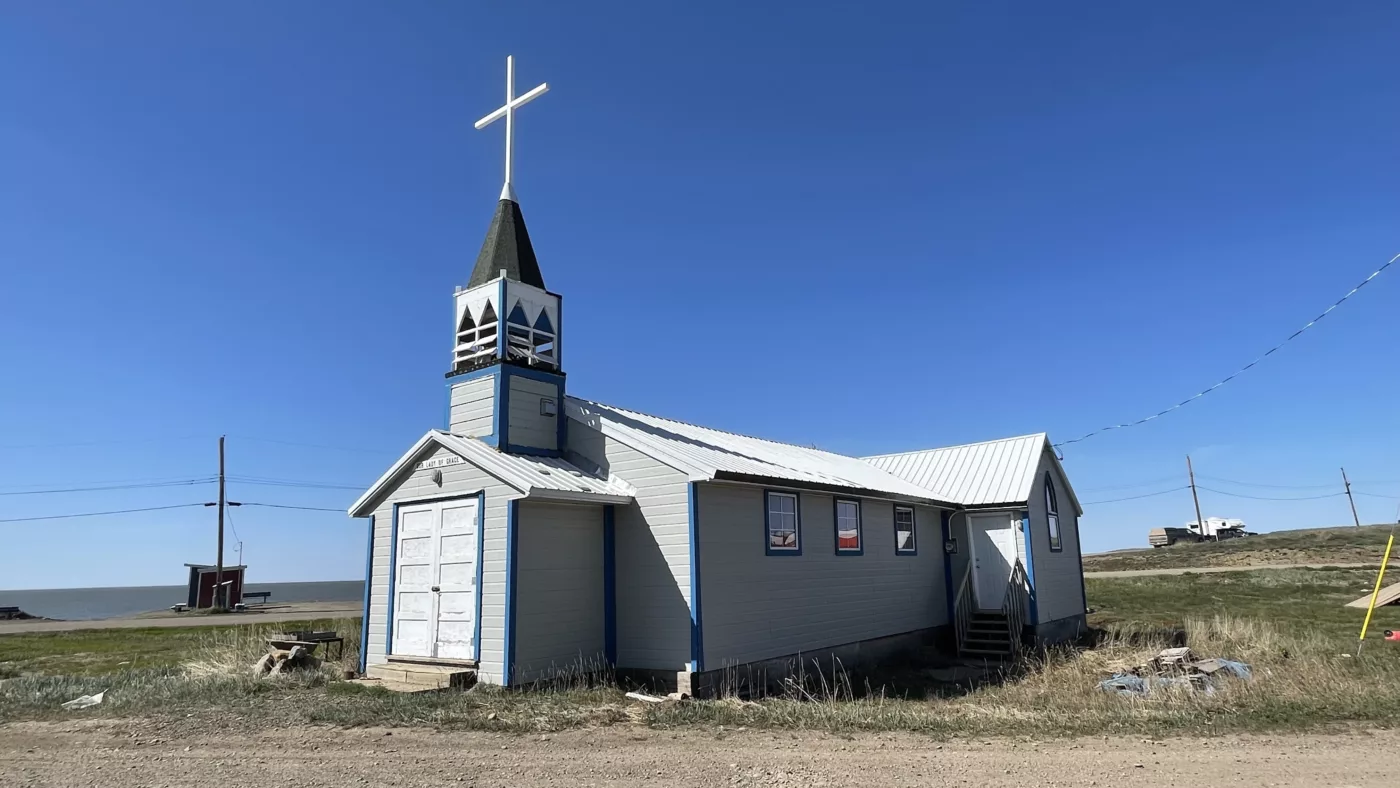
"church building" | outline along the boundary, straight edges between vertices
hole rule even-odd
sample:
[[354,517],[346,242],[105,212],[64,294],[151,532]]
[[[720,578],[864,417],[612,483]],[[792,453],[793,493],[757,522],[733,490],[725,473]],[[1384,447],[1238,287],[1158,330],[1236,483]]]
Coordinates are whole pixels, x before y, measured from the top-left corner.
[[566,331],[561,296],[548,289],[511,181],[514,111],[547,90],[545,84],[516,98],[509,59],[506,104],[476,125],[506,120],[506,182],[471,275],[453,296],[453,323],[445,361],[446,418],[417,441],[349,508],[350,516],[369,519],[362,670],[376,676],[423,669],[470,672],[481,682],[517,687],[561,673],[604,670],[705,695],[734,675],[777,675],[801,661],[840,659],[847,667],[934,645],[963,656],[999,658],[1030,644],[1071,639],[1084,630],[1086,610],[1078,524],[1082,509],[1044,433],[914,452],[859,458],[702,427],[571,396],[567,390]]

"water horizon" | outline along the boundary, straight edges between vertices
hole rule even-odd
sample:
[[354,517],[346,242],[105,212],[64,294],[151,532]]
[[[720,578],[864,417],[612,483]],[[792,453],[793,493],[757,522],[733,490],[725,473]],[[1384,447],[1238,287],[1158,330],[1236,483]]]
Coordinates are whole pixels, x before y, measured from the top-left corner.
[[[120,586],[0,590],[0,607],[14,606],[32,616],[57,620],[95,620],[124,617],[165,609],[187,600],[187,587],[183,585],[159,585],[155,586]],[[363,600],[364,580],[336,581],[248,582],[245,592],[269,591],[269,604],[300,602],[355,602]]]

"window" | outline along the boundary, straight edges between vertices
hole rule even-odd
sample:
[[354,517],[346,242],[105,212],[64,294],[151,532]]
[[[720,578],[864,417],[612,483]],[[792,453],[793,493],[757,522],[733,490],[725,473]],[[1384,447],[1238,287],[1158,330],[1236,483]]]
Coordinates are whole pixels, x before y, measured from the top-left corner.
[[902,555],[916,555],[916,532],[914,511],[912,507],[896,506],[894,510],[895,536],[895,553]]
[[835,499],[835,520],[836,554],[841,555],[863,555],[860,502],[856,500]]
[[798,512],[798,498],[796,494],[776,492],[766,492],[765,524],[766,528],[766,551],[768,555],[800,555],[800,520]]
[[1048,472],[1045,477],[1045,488],[1048,530],[1050,550],[1057,552],[1062,550],[1062,545],[1056,497],[1052,477]]

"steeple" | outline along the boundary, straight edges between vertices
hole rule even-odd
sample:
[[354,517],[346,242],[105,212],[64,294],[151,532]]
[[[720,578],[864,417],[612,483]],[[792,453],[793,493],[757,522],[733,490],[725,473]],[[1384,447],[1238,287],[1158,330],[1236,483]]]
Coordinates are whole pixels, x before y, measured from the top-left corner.
[[519,204],[512,199],[501,199],[497,206],[467,286],[473,288],[494,280],[504,272],[506,278],[533,286],[544,290],[545,286]]
[[446,375],[448,388],[447,429],[455,434],[478,438],[506,452],[560,457],[566,444],[567,420],[563,414],[562,329],[560,296],[547,291],[512,183],[514,110],[548,90],[544,84],[517,98],[514,94],[514,58],[508,58],[506,104],[476,123],[478,130],[503,117],[506,122],[506,154],[505,183],[468,283],[456,291],[452,366]]

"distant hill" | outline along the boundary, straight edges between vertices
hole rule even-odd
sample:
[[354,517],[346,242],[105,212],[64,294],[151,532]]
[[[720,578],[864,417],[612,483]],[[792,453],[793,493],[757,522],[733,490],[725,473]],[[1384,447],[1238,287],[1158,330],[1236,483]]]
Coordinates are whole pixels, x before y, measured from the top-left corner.
[[[1083,564],[1085,572],[1204,567],[1330,563],[1379,565],[1390,531],[1391,525],[1280,531],[1218,542],[1182,543],[1162,548],[1149,548],[1083,556]],[[1392,564],[1400,560],[1400,556],[1392,556]]]

